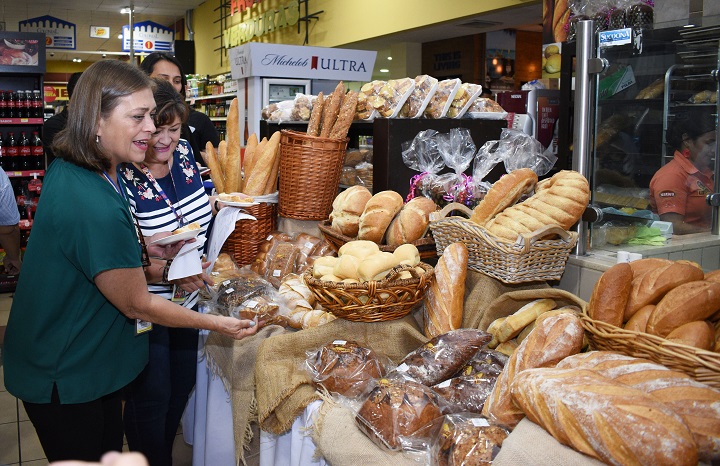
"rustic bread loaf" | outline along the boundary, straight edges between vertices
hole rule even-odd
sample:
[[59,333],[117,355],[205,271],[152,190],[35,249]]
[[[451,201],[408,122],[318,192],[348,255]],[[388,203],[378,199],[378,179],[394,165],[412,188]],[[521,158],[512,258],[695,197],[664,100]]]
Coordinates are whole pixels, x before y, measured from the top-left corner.
[[673,262],[673,263],[658,267],[638,277],[633,279],[632,290],[625,309],[624,316],[625,322],[636,312],[642,307],[648,304],[657,304],[666,293],[681,284],[704,279],[702,270],[690,265]]
[[428,198],[424,197],[415,197],[405,204],[389,225],[385,237],[385,243],[391,246],[396,246],[407,243],[411,243],[423,237],[427,231],[429,223],[429,215],[437,209],[435,202]]
[[696,321],[708,319],[720,309],[720,283],[710,282],[701,280],[682,284],[670,290],[660,301],[650,316],[646,329],[647,333],[665,337],[673,330],[686,323]]
[[432,338],[447,332],[461,327],[464,308],[465,279],[467,274],[468,250],[464,243],[454,243],[446,247],[435,268],[435,277],[426,293],[424,300],[424,332],[427,337]]
[[395,191],[388,190],[377,193],[368,201],[360,218],[359,226],[358,239],[372,241],[379,244],[382,240],[389,225],[395,216],[403,206],[403,198]]
[[657,399],[639,390],[608,379],[590,370],[540,368],[525,370],[517,375],[512,385],[513,400],[532,421],[542,426],[561,443],[612,465],[696,465],[698,461],[698,452],[692,436],[684,422],[679,416]]
[[332,223],[332,228],[344,235],[353,238],[357,236],[360,222],[360,217],[372,195],[368,189],[361,185],[357,185],[349,188],[338,194],[333,203],[333,209],[330,215],[330,219]]
[[576,315],[569,313],[564,313],[543,320],[518,347],[510,357],[498,379],[492,392],[486,401],[483,410],[483,415],[497,424],[513,428],[524,416],[523,412],[516,406],[511,397],[510,387],[513,381],[519,373],[527,369],[539,367],[552,367],[566,357],[577,353],[582,349],[584,332],[580,320]]
[[675,262],[668,259],[656,258],[645,258],[634,261],[631,261],[629,264],[633,272],[633,279],[637,278],[646,273],[652,270],[654,270],[660,267],[669,265]]
[[508,207],[516,204],[523,195],[532,191],[538,180],[537,174],[528,168],[521,168],[503,176],[496,182],[492,186],[485,196],[473,210],[470,220],[480,225],[484,225],[491,219]]
[[623,325],[624,311],[627,304],[632,286],[633,273],[629,263],[618,263],[611,267],[601,275],[593,290],[588,306],[588,316],[592,319],[602,321],[620,328]]

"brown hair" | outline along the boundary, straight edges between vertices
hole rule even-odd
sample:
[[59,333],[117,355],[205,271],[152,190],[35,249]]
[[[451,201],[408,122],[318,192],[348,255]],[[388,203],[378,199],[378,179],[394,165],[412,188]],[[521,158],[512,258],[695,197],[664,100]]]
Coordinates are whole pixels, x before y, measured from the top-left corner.
[[127,63],[115,60],[103,60],[93,64],[84,71],[78,81],[71,100],[72,112],[70,112],[66,128],[58,133],[52,146],[53,151],[59,156],[74,164],[93,171],[103,171],[110,168],[110,160],[96,141],[98,125],[101,119],[107,118],[118,105],[121,98],[145,89],[153,89],[153,82],[137,67]]
[[183,125],[187,121],[189,114],[189,108],[181,94],[177,92],[171,83],[161,78],[151,78],[155,84],[155,88],[153,93],[156,105],[156,110],[154,118],[154,124],[158,127],[172,124],[177,117]]

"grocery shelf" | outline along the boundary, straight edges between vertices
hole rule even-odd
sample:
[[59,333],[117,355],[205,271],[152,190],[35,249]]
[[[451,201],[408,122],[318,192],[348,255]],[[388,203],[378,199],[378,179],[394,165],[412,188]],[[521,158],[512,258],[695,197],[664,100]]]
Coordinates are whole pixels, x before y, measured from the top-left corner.
[[45,174],[45,170],[26,170],[24,171],[6,171],[7,177],[31,177],[35,175],[42,178]]
[[191,104],[196,101],[208,100],[212,99],[231,98],[237,97],[237,93],[233,92],[233,93],[220,94],[216,95],[202,96],[186,98],[186,101],[191,102]]
[[227,117],[207,117],[212,121],[227,121]]
[[44,118],[0,118],[0,125],[42,125],[44,122]]

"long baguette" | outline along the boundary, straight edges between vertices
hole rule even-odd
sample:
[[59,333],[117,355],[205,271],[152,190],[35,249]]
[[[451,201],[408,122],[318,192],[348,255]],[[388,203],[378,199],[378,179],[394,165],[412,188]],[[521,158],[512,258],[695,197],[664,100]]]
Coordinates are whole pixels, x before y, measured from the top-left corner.
[[358,100],[358,92],[350,90],[343,98],[340,110],[337,118],[329,134],[330,138],[344,139],[346,136],[354,118]]
[[258,143],[254,151],[251,159],[249,160],[247,165],[245,169],[245,185],[247,185],[247,182],[251,175],[259,158],[261,157],[266,146],[268,141],[266,137],[263,137]]
[[328,102],[324,105],[323,112],[322,123],[320,131],[320,137],[326,138],[328,137],[337,118],[344,95],[345,94],[344,83],[340,81],[331,95]]
[[259,157],[246,183],[244,193],[250,196],[258,196],[264,194],[264,190],[267,184],[275,162],[276,153],[278,152],[280,137],[280,132],[278,131],[271,136]]
[[244,186],[254,162],[257,146],[258,148],[258,142],[257,135],[254,133],[249,136],[248,140],[243,157],[243,177],[241,181],[240,189],[237,191],[244,192]]
[[312,109],[307,131],[307,136],[319,136],[320,132],[320,126],[322,119],[322,115],[325,101],[323,92],[319,92],[316,99]]
[[516,336],[528,325],[534,321],[539,316],[543,313],[551,310],[556,307],[556,303],[553,299],[539,299],[531,302],[522,307],[512,315],[508,316],[506,320],[502,322],[494,333],[500,343],[510,340]]
[[225,192],[224,174],[216,152],[214,147],[209,140],[206,144],[206,162],[211,171],[209,172],[217,193]]
[[265,186],[263,190],[263,194],[271,194],[278,191],[278,174],[280,159],[280,154],[279,141],[278,143],[278,147],[273,154],[274,160],[273,164],[271,169]]

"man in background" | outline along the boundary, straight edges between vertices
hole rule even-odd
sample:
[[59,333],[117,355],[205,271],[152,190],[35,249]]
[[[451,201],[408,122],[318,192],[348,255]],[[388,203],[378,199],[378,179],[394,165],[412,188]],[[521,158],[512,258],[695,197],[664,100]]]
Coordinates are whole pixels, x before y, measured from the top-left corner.
[[0,246],[4,249],[5,253],[3,264],[6,273],[10,275],[16,275],[20,272],[21,264],[20,250],[21,242],[21,238],[19,224],[20,217],[11,183],[5,171],[0,168]]
[[47,156],[47,167],[55,158],[51,146],[56,134],[66,127],[68,119],[68,107],[76,84],[82,73],[80,72],[76,72],[71,75],[68,81],[67,87],[68,97],[68,102],[60,113],[55,115],[44,122],[43,129],[43,141],[45,148],[45,152]]

